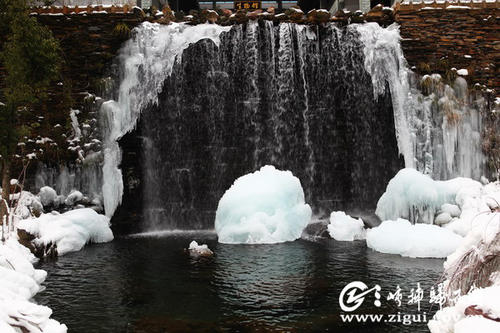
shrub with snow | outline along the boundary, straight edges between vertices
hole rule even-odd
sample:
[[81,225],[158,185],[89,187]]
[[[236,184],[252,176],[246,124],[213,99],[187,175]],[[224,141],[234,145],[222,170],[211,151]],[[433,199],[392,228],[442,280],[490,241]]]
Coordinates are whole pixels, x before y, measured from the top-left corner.
[[366,233],[362,219],[355,219],[341,211],[331,212],[330,219],[330,223],[328,226],[328,231],[331,237],[339,241],[347,241],[360,240],[365,239]]
[[304,229],[310,221],[312,212],[310,206],[305,203],[303,190],[299,180],[289,171],[281,171],[272,166],[264,166],[259,171],[239,177],[225,193],[219,202],[216,214],[215,227],[220,243],[276,243],[296,240],[300,237]]
[[385,253],[396,254],[409,257],[432,258],[443,258],[454,252],[460,244],[462,237],[448,230],[435,225],[423,224],[416,224],[412,225],[408,220],[398,219],[395,222],[390,220],[382,222],[380,226],[368,230],[366,236],[367,246],[379,252]]

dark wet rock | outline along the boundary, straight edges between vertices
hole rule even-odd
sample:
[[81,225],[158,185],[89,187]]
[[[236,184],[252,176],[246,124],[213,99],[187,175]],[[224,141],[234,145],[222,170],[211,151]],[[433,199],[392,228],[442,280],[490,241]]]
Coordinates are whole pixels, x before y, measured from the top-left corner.
[[306,238],[331,238],[329,233],[328,231],[328,227],[329,221],[327,220],[320,220],[316,221],[313,221],[307,225],[302,234],[302,237]]
[[37,236],[23,229],[17,229],[18,239],[19,237],[19,243],[26,247],[38,258],[55,258],[58,256],[57,245],[51,242],[47,244],[43,244],[37,241]]

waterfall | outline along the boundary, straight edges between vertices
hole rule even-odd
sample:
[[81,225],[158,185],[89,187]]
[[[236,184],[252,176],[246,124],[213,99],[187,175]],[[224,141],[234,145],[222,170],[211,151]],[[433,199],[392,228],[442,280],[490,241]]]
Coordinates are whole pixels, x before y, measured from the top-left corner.
[[123,76],[120,84],[117,99],[103,103],[101,110],[104,126],[104,151],[103,184],[102,189],[106,214],[111,217],[121,201],[123,190],[122,172],[119,168],[121,157],[121,152],[117,141],[125,134],[135,128],[138,119],[142,111],[147,105],[156,103],[158,95],[162,88],[163,82],[170,74],[176,58],[189,44],[204,38],[210,38],[216,42],[220,33],[228,28],[212,25],[205,25],[191,26],[179,24],[172,24],[168,26],[146,23],[136,30],[134,37],[125,44],[120,55],[121,63],[120,71]]
[[459,176],[478,179],[486,173],[485,159],[481,150],[482,117],[487,112],[488,106],[484,98],[469,92],[466,81],[459,76],[452,84],[446,84],[440,75],[436,74],[419,79],[408,67],[399,42],[400,39],[398,25],[392,25],[385,29],[374,22],[356,26],[364,45],[365,66],[372,78],[375,97],[385,92],[385,83],[389,84],[391,93],[399,152],[404,156],[406,167],[411,167],[430,175],[435,179],[448,179]]
[[301,180],[308,202],[312,204],[317,214],[323,214],[335,209],[372,210],[387,183],[402,165],[398,155],[390,91],[386,90],[376,99],[371,78],[364,65],[363,45],[355,28],[317,27],[288,24],[275,25],[271,22],[264,21],[235,26],[220,36],[220,44],[204,39],[186,48],[164,82],[156,104],[144,108],[139,123],[141,135],[145,142],[142,153],[144,211],[147,228],[212,228],[217,201],[238,177],[268,164],[291,171]]
[[135,29],[134,36],[123,48],[120,55],[120,84],[114,100],[103,103],[101,110],[104,138],[103,194],[106,214],[111,216],[122,201],[123,186],[119,140],[137,127],[142,142],[136,155],[139,159],[141,184],[131,200],[143,200],[144,227],[151,229],[180,228],[211,228],[218,200],[235,179],[266,164],[292,171],[301,181],[308,201],[320,216],[338,208],[356,213],[372,210],[390,178],[403,166],[414,167],[441,180],[460,175],[477,178],[484,174],[484,160],[480,147],[482,105],[480,100],[471,98],[463,79],[447,84],[436,76],[418,79],[408,67],[401,49],[398,26],[383,28],[374,23],[338,26],[309,26],[286,23],[275,25],[269,21],[252,21],[246,24],[232,26],[171,24],[167,26],[145,23]]

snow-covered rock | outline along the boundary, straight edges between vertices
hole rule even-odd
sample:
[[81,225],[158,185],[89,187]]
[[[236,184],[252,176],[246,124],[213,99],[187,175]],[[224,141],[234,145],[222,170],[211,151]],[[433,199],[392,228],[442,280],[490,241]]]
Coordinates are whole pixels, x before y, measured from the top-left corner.
[[10,195],[11,200],[17,200],[17,203],[12,211],[12,212],[16,217],[16,219],[24,219],[29,218],[36,214],[43,212],[43,206],[38,197],[27,191],[21,191],[23,192],[15,193]]
[[37,260],[27,248],[18,243],[16,237],[9,237],[5,243],[0,242],[0,332],[5,333],[17,333],[23,331],[47,333],[63,333],[67,332],[67,327],[50,318],[52,311],[50,308],[32,303],[30,300],[35,294],[41,290],[41,283],[46,279],[46,272],[42,270],[34,269],[33,264]]
[[74,190],[67,196],[67,197],[65,200],[65,204],[68,206],[72,206],[79,202],[83,200],[84,196],[83,195],[80,191]]
[[304,202],[304,193],[299,180],[289,171],[281,171],[272,166],[264,166],[259,171],[239,177],[225,193],[219,202],[216,214],[215,227],[220,243],[276,243],[297,240],[310,220],[312,212],[310,206]]
[[195,241],[193,240],[190,244],[188,249],[190,254],[196,256],[211,256],[214,254],[213,253],[208,247],[208,245],[204,244],[200,245]]
[[376,214],[383,220],[394,220],[401,218],[414,222],[423,223],[433,223],[436,212],[440,210],[443,204],[448,203],[463,206],[466,199],[479,194],[482,187],[481,183],[467,178],[457,178],[445,181],[436,181],[414,169],[406,168],[399,171],[396,175],[389,183],[384,194],[382,195],[377,204]]
[[409,221],[402,219],[397,219],[396,221],[386,220],[378,227],[367,230],[366,240],[368,248],[384,253],[397,254],[408,257],[433,258],[442,258],[446,257],[455,251],[462,241],[462,237],[444,228],[435,225],[423,224],[418,224],[412,225]]
[[55,206],[55,204],[57,200],[57,192],[52,188],[48,186],[45,186],[41,188],[39,193],[38,196],[40,199],[40,201],[44,207],[53,206]]
[[459,204],[461,209],[461,213],[459,217],[454,219],[449,223],[445,224],[444,227],[462,236],[466,236],[474,226],[479,226],[484,223],[487,223],[489,214],[500,201],[500,182],[494,182],[483,186],[479,189],[471,188],[465,188],[460,190],[456,196],[456,200]]
[[461,214],[461,210],[459,206],[452,204],[446,203],[441,206],[441,212],[446,213],[447,213],[452,217],[459,217]]
[[328,225],[328,229],[330,236],[336,240],[341,241],[347,241],[360,240],[365,239],[366,233],[362,219],[355,219],[341,211],[331,212],[330,219],[330,224]]
[[92,209],[86,208],[69,211],[61,215],[44,214],[38,218],[19,221],[17,227],[37,236],[35,240],[38,244],[48,245],[52,243],[57,245],[57,251],[60,256],[68,252],[77,251],[81,249],[86,244],[90,242],[95,243],[107,242],[113,240],[113,234],[109,226],[109,218],[103,215],[98,214]]
[[452,220],[452,216],[447,212],[443,212],[439,214],[438,215],[434,220],[434,224],[439,225],[443,225],[448,223]]

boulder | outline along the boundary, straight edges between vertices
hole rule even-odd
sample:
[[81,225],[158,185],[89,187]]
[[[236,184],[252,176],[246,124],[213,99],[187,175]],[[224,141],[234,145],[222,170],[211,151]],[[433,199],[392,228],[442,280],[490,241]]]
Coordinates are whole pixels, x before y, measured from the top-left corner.
[[307,15],[307,20],[309,23],[316,24],[320,24],[328,22],[331,20],[331,16],[329,12],[327,10],[321,9],[314,9],[310,11],[309,11]]
[[434,221],[434,224],[439,225],[443,225],[448,223],[452,220],[452,216],[447,212],[443,212],[436,216],[436,217]]

